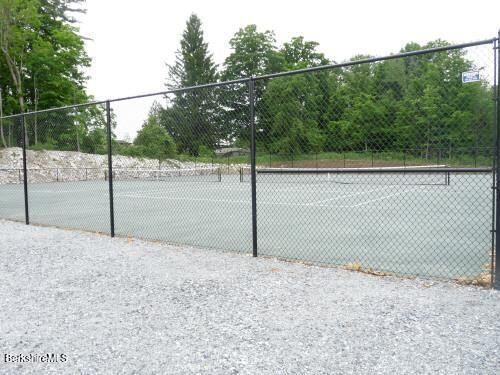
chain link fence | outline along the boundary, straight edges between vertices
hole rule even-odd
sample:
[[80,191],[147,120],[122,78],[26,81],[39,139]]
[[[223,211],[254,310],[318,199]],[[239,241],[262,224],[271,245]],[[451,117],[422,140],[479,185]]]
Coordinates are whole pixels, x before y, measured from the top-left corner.
[[[498,140],[498,58],[497,39],[402,53],[381,58],[359,58],[348,62],[126,98],[5,117],[1,119],[3,158],[0,168],[0,218],[135,237],[302,261],[314,264],[333,265],[366,272],[458,280],[467,283],[495,285],[495,257],[496,251]],[[133,142],[119,140],[117,134],[124,134],[124,125],[118,115],[123,107],[135,106],[146,98],[155,102]]]

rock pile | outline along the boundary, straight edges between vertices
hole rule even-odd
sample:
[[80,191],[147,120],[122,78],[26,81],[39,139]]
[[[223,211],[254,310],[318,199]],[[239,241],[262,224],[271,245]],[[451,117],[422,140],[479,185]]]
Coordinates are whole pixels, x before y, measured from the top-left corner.
[[[106,179],[108,164],[107,155],[100,155],[66,151],[37,151],[27,150],[28,182],[33,183],[64,181],[100,180]],[[142,159],[119,155],[113,155],[113,166],[114,170],[126,169],[149,170],[168,169],[191,170],[197,168],[210,168],[212,164],[191,162],[168,159],[161,162],[151,159]],[[0,149],[0,184],[10,184],[23,183],[23,172],[22,149],[17,147]],[[225,173],[237,173],[241,165],[220,165]]]

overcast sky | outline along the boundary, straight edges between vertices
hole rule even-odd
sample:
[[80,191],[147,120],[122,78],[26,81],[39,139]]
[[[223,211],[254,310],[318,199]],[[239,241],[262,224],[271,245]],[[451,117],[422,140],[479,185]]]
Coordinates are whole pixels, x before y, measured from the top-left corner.
[[[206,40],[217,64],[222,64],[226,56],[230,53],[229,40],[238,29],[248,24],[256,24],[261,31],[273,29],[280,44],[294,36],[301,36],[320,43],[319,50],[332,60],[341,61],[360,53],[379,56],[397,52],[410,40],[422,43],[439,38],[456,43],[492,38],[496,35],[500,26],[500,0],[421,0],[417,1],[363,0],[324,1],[316,0],[254,0],[250,1],[232,0],[182,0],[178,1],[154,0],[87,0],[87,14],[81,17],[81,34],[92,39],[86,43],[88,53],[92,60],[92,66],[88,71],[89,76],[88,91],[97,99],[107,99],[163,90],[167,73],[166,63],[173,62],[187,18],[194,12],[201,18]],[[118,124],[117,132],[119,137],[134,136],[146,116],[152,99],[113,104],[117,116]]]

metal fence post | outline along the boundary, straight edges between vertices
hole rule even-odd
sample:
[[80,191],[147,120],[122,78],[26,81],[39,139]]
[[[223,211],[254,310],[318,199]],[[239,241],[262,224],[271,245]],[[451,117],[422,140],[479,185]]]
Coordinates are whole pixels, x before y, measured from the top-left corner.
[[110,214],[110,227],[111,237],[115,237],[114,216],[114,208],[113,185],[113,178],[112,147],[112,143],[111,120],[111,115],[110,102],[106,100],[106,114],[107,136],[107,140],[108,162],[108,176],[109,192]]
[[21,120],[22,142],[22,147],[23,169],[23,176],[24,194],[25,216],[25,223],[28,225],[30,221],[29,216],[28,187],[27,164],[27,155],[26,151],[27,147],[26,126],[25,121],[25,114],[22,114]]
[[494,85],[496,85],[495,89],[495,133],[496,137],[495,144],[495,169],[496,179],[495,183],[496,189],[496,201],[492,204],[496,203],[495,220],[495,235],[494,274],[493,287],[500,290],[500,271],[499,262],[500,250],[499,246],[500,238],[499,226],[500,218],[500,211],[499,207],[500,201],[500,192],[499,188],[500,180],[500,167],[499,163],[500,159],[500,105],[500,49],[500,30],[498,33],[498,39],[494,45],[496,50],[495,59],[495,80]]
[[252,241],[253,257],[257,257],[258,254],[257,249],[257,218],[256,195],[256,140],[255,117],[255,109],[254,86],[255,83],[253,77],[248,81],[249,91],[250,124],[251,136],[251,188],[252,210]]

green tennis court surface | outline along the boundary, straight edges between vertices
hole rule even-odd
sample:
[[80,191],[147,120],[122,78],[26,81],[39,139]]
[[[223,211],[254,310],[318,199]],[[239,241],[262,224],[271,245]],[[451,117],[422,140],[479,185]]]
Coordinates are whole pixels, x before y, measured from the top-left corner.
[[[329,176],[315,179],[305,176],[283,176],[257,179],[258,254],[335,265],[358,263],[364,267],[404,275],[418,275],[445,278],[474,277],[484,271],[491,261],[492,175],[484,174],[454,174],[446,184],[442,176],[418,183],[415,176],[400,176],[398,181],[378,176],[356,176],[354,180],[338,180]],[[173,243],[251,253],[252,245],[250,183],[238,175],[223,175],[219,178],[147,180],[114,180],[115,231],[117,235],[165,241]],[[29,206],[31,223],[110,233],[108,183],[104,180],[38,183],[29,183]],[[0,185],[0,217],[24,221],[23,184]]]

